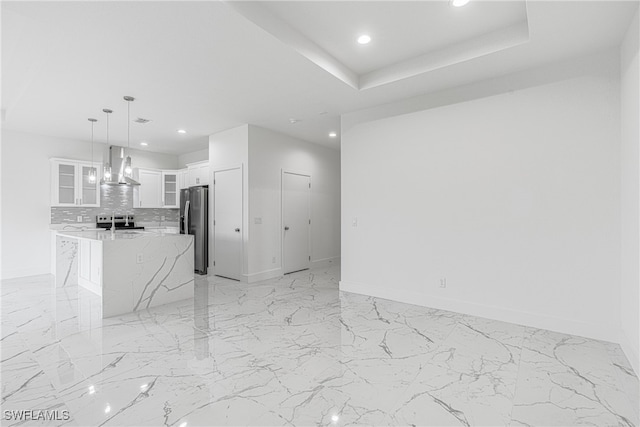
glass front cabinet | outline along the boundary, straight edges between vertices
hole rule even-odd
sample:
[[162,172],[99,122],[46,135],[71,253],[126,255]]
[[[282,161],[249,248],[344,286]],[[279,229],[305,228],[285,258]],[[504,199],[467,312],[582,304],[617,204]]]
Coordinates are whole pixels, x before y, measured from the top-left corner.
[[162,208],[179,208],[179,192],[180,188],[179,181],[180,171],[162,171]]
[[[90,174],[92,169],[92,163],[60,159],[51,159],[51,206],[100,207],[100,190],[97,169],[95,182],[90,182]],[[93,166],[97,168],[98,163]]]

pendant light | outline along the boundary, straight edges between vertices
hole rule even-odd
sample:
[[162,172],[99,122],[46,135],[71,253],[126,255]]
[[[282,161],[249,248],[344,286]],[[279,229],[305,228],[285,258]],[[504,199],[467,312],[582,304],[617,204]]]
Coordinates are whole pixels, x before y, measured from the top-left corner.
[[129,154],[130,144],[130,105],[134,98],[130,96],[124,96],[124,100],[127,101],[127,114],[128,112],[127,119],[128,117],[127,126],[127,156],[125,161],[124,174],[128,177],[132,177],[132,165],[131,158]]
[[87,120],[91,122],[91,168],[89,172],[88,181],[92,184],[96,182],[96,170],[94,166],[94,125],[96,121],[97,123],[97,119],[93,118],[90,118]]
[[[103,173],[103,177],[104,181],[110,181],[111,179],[112,174],[111,165],[108,160],[107,162],[106,160],[104,167]],[[109,148],[109,116],[113,111],[105,108],[103,111],[106,115],[106,139],[107,145]]]

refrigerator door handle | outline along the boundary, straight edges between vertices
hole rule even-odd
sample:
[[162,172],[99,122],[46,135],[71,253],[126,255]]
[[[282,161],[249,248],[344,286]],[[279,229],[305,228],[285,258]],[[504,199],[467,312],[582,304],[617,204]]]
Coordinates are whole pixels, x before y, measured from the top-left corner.
[[184,230],[185,230],[184,234],[190,234],[189,231],[189,214],[190,202],[188,199],[185,203],[184,218]]

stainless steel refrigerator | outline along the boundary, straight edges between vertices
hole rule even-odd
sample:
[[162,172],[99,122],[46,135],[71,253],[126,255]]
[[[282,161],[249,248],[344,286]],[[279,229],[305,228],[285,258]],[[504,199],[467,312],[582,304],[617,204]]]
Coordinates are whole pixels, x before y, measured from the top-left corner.
[[181,190],[180,195],[180,233],[194,235],[195,272],[203,275],[207,274],[208,260],[208,186],[196,186]]

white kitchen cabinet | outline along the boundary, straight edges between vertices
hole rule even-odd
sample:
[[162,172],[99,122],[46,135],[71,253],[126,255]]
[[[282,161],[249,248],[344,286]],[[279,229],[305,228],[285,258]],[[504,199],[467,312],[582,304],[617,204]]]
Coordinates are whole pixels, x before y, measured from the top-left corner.
[[78,263],[78,278],[79,284],[101,295],[102,287],[102,242],[79,239],[78,252],[79,250]]
[[97,241],[91,241],[91,251],[90,260],[91,264],[90,275],[90,281],[95,284],[101,285],[102,273],[102,243]]
[[203,161],[201,162],[187,164],[188,170],[188,176],[189,186],[205,185],[209,184],[209,161]]
[[184,168],[186,169],[181,169],[179,172],[179,181],[180,189],[184,189],[189,187],[189,178],[188,169]]
[[162,208],[162,172],[158,170],[154,170],[137,168],[138,169],[134,169],[134,179],[138,181],[140,185],[134,187],[133,196],[133,208]]
[[174,171],[162,170],[162,208],[179,208],[179,176],[180,178],[179,171]]
[[[66,206],[85,207],[100,207],[100,188],[96,170],[96,181],[93,183],[89,182],[89,175],[92,169],[93,163],[62,159],[51,159],[51,206],[58,207]],[[94,166],[100,163],[95,163]]]
[[91,274],[91,260],[90,241],[86,240],[80,240],[79,245],[79,277],[84,280],[90,280]]

